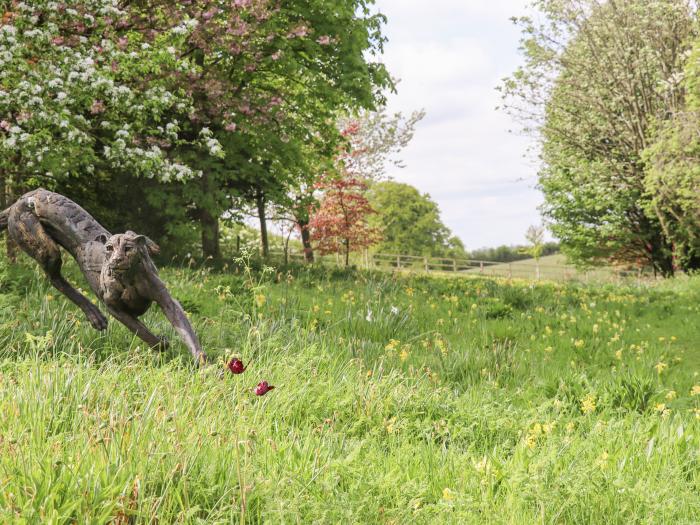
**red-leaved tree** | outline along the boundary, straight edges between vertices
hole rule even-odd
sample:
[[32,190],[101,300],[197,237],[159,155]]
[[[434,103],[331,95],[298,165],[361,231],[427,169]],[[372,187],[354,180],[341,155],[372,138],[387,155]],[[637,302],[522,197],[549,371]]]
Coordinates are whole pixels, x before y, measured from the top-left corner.
[[361,180],[347,175],[339,178],[324,178],[316,185],[318,189],[324,192],[319,208],[312,216],[309,225],[311,237],[322,255],[336,253],[344,255],[345,265],[349,266],[349,255],[352,251],[356,251],[371,246],[380,240],[379,229],[369,226],[367,219],[369,215],[376,213],[369,203],[364,193],[368,186]]

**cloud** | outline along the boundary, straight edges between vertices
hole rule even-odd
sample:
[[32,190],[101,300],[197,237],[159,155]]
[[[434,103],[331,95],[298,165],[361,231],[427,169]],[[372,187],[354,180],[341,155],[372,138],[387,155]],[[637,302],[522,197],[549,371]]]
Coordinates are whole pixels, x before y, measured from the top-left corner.
[[512,72],[520,62],[518,51],[519,33],[508,18],[525,12],[525,0],[377,0],[377,8],[389,17],[386,32],[389,38],[383,60],[393,75],[401,79],[396,96],[391,97],[389,109],[409,112],[424,107],[428,116],[419,124],[413,141],[402,154],[407,168],[389,170],[396,180],[409,183],[430,194],[440,205],[445,223],[471,248],[497,244],[522,243],[527,226],[541,221],[537,208],[543,198],[535,188],[537,166],[525,157],[530,141],[507,132],[515,125],[506,114],[495,110],[501,99],[495,89],[501,79]]

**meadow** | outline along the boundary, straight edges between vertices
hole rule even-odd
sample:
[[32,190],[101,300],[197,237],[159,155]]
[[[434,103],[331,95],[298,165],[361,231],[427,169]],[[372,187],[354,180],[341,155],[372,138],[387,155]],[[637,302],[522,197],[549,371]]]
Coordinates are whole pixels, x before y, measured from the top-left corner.
[[[171,339],[173,348],[161,354],[147,348],[113,320],[106,334],[93,331],[76,308],[52,289],[34,265],[0,269],[0,523],[523,523],[697,523],[700,506],[700,278],[635,287],[499,280],[472,276],[453,278],[304,267],[272,270],[247,259],[218,272],[198,267],[163,269],[161,275],[190,315],[213,365],[198,370],[157,308],[145,315],[145,323]],[[235,376],[225,366],[235,356],[249,368]],[[252,389],[265,379],[276,389],[257,397]],[[81,283],[75,268],[68,268],[71,281]]]

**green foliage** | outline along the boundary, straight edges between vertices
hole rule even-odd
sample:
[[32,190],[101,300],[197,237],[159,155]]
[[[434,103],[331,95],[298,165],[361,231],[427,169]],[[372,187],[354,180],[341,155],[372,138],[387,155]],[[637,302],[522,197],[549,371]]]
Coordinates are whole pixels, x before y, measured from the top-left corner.
[[442,223],[438,206],[428,194],[422,194],[415,188],[407,184],[389,181],[372,184],[369,194],[370,203],[377,213],[370,221],[382,230],[382,240],[377,247],[378,252],[387,253],[455,257],[466,257],[463,245],[459,239],[453,236],[448,228]]
[[687,61],[682,82],[687,94],[686,104],[682,111],[675,112],[672,118],[658,121],[653,138],[653,142],[645,151],[644,159],[647,166],[647,174],[645,184],[647,192],[646,209],[648,215],[658,219],[667,237],[672,240],[677,264],[684,269],[700,269],[700,172],[698,161],[700,157],[700,141],[697,134],[700,129],[700,40],[696,40]]
[[[4,272],[0,285],[0,522],[11,522],[271,523],[286,522],[374,523],[381,521],[432,523],[506,522],[627,523],[694,523],[697,517],[700,396],[691,394],[697,384],[700,283],[694,278],[647,288],[560,285],[476,278],[429,278],[304,267],[290,273],[250,272],[246,262],[221,274],[202,268],[162,270],[164,281],[187,309],[207,351],[218,361],[213,369],[194,370],[186,350],[178,344],[165,354],[153,353],[115,322],[104,335],[93,332],[73,305],[55,293],[37,271],[22,269],[22,288],[10,293]],[[249,367],[242,375],[218,374],[233,355]],[[160,312],[147,313],[145,323],[173,336]],[[263,379],[277,387],[263,398],[252,395],[251,388]],[[76,283],[77,269],[69,263],[68,274]],[[493,315],[497,308],[510,310],[508,316]]]
[[649,197],[646,192],[643,153],[650,141],[653,122],[662,120],[682,106],[684,90],[679,81],[689,43],[697,34],[695,5],[684,0],[661,2],[650,0],[626,0],[619,2],[541,0],[533,3],[544,16],[521,19],[525,65],[503,84],[502,88],[510,111],[523,120],[526,128],[535,133],[540,143],[543,166],[540,173],[540,184],[545,196],[544,214],[551,220],[551,232],[561,241],[563,250],[576,261],[587,263],[605,259],[636,266],[647,265],[667,276],[674,272],[672,241],[666,234],[657,216],[646,213]]

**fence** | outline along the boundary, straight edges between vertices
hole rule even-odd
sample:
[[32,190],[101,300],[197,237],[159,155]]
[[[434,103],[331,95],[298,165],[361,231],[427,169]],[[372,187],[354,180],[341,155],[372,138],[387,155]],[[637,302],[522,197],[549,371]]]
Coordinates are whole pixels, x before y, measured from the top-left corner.
[[[640,281],[649,277],[641,270],[629,270],[609,267],[580,270],[572,266],[547,263],[538,264],[533,259],[508,263],[492,261],[477,260],[376,253],[371,254],[365,252],[360,255],[355,254],[350,262],[356,266],[371,269],[469,275],[479,275],[497,277],[529,279],[534,280],[616,282],[633,280]],[[289,251],[286,255],[282,252],[271,252],[272,256],[279,257],[292,262],[304,262],[304,253]],[[316,257],[318,263],[342,266],[344,262],[340,256]]]

